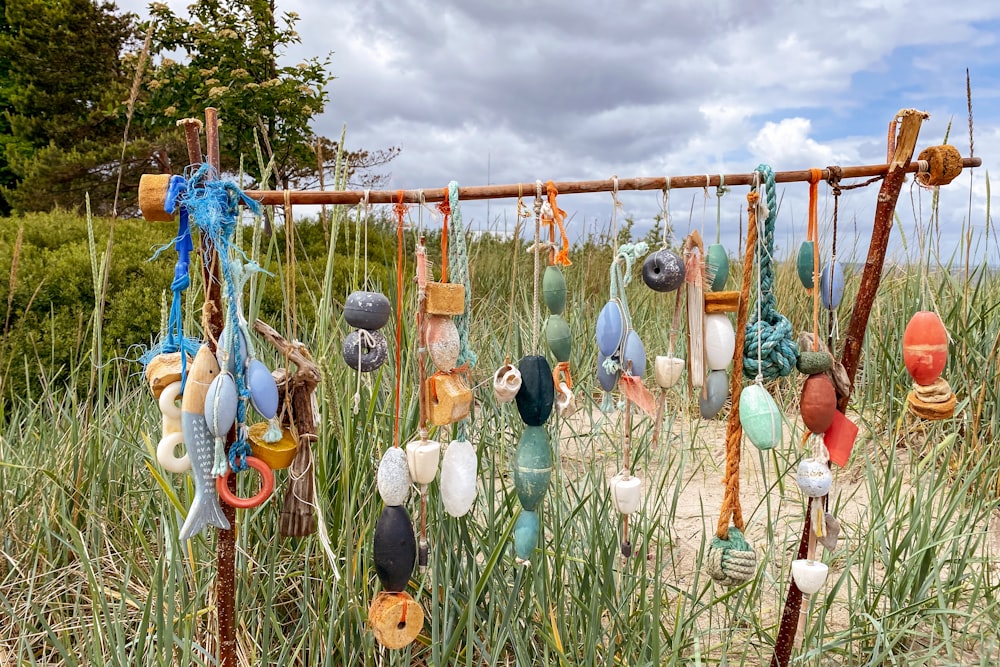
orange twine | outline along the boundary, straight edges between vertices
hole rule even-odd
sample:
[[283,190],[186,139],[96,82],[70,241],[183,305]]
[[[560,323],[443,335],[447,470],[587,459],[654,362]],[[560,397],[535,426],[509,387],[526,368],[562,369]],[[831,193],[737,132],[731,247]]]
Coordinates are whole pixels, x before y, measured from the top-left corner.
[[813,288],[809,291],[813,297],[813,331],[814,335],[813,348],[814,352],[819,350],[819,276],[819,243],[817,206],[818,196],[818,185],[823,173],[821,169],[811,168],[810,173],[809,206],[809,216],[807,236],[813,243]]
[[397,194],[397,201],[392,208],[397,219],[397,287],[396,332],[395,362],[396,370],[395,397],[394,447],[398,448],[400,444],[401,381],[402,377],[401,359],[403,295],[404,285],[404,223],[407,206],[404,202],[404,190],[399,190]]
[[554,247],[556,243],[555,226],[558,226],[561,246],[558,251],[553,250],[550,256],[550,265],[561,266],[569,266],[573,263],[569,258],[569,243],[564,224],[566,212],[557,206],[557,196],[558,192],[554,182],[550,180],[546,184],[548,202],[552,210],[552,218],[549,222],[550,239]]
[[448,268],[447,252],[448,250],[448,223],[451,212],[450,204],[447,198],[438,204],[438,211],[443,215],[441,246],[442,255],[441,266],[441,282],[447,282]]
[[570,365],[568,361],[566,362],[558,362],[553,370],[553,377],[554,385],[558,388],[560,382],[564,380],[568,389],[572,389],[573,385],[572,379],[570,373]]

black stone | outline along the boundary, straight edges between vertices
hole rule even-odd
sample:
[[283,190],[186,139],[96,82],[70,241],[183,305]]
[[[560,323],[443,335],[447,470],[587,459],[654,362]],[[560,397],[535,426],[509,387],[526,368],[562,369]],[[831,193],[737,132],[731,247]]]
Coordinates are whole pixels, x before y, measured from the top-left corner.
[[522,358],[518,365],[522,381],[521,387],[515,397],[517,408],[522,421],[529,426],[542,426],[550,416],[554,402],[554,384],[551,369],[545,357],[536,355],[530,355]]
[[388,344],[383,334],[378,331],[367,331],[367,336],[363,335],[361,330],[355,330],[348,334],[344,341],[342,348],[342,353],[345,363],[353,369],[363,372],[370,372],[379,368],[386,360],[388,353]]
[[373,546],[373,558],[375,569],[384,590],[390,592],[401,592],[405,590],[415,565],[417,552],[413,526],[404,506],[385,506],[375,526]]
[[347,297],[344,307],[344,317],[348,325],[359,329],[374,330],[380,329],[387,323],[391,313],[390,302],[386,296],[378,292],[362,291],[354,291]]
[[675,290],[683,284],[686,275],[685,266],[681,258],[670,250],[663,248],[648,255],[643,264],[642,271],[643,280],[648,287],[659,292],[670,292]]

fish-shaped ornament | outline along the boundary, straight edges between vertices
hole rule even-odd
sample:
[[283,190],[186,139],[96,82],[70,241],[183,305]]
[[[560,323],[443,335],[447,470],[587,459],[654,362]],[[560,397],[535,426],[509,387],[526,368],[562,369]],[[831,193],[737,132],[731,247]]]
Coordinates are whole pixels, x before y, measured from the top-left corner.
[[206,396],[213,381],[221,372],[218,362],[207,346],[203,345],[199,350],[189,370],[181,405],[181,423],[184,440],[190,458],[195,488],[194,499],[179,534],[181,540],[190,539],[208,525],[229,530],[230,524],[220,504],[212,471],[214,460],[214,440],[205,415]]

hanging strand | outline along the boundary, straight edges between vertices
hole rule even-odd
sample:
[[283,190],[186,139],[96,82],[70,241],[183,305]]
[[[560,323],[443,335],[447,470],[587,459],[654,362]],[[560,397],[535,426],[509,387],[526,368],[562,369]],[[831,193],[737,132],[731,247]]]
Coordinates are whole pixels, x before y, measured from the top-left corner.
[[716,243],[721,243],[721,205],[722,199],[730,189],[725,184],[725,176],[721,174],[719,176],[719,184],[716,189],[717,202],[716,219]]
[[[843,189],[840,183],[842,175],[842,169],[838,166],[829,166],[827,169],[830,175],[828,179],[828,183],[834,196],[834,200],[832,224],[831,265],[835,264],[837,260],[837,241],[838,227],[839,199]],[[837,318],[835,313],[831,312],[828,317],[827,347],[833,354],[837,327]]]
[[[546,182],[547,202],[551,210],[550,233],[550,242],[552,249],[550,255],[550,264],[556,266],[569,266],[573,263],[569,258],[569,242],[564,223],[566,212],[558,207],[557,202],[558,191],[552,180]],[[559,232],[558,242],[554,231],[557,225]]]
[[536,195],[534,205],[535,225],[533,255],[533,276],[532,325],[532,354],[537,355],[538,351],[539,328],[540,324],[540,290],[539,279],[541,244],[541,221],[543,200],[542,195],[542,183],[539,179],[536,183]]
[[404,224],[407,207],[403,202],[404,192],[399,190],[397,203],[392,207],[397,219],[397,284],[395,367],[396,371],[395,398],[394,434],[393,441],[396,448],[400,447],[400,423],[402,378],[401,355],[402,347],[404,272]]
[[665,177],[665,186],[663,190],[662,209],[662,216],[663,226],[661,244],[661,248],[667,248],[671,224],[670,221],[669,210],[670,176]]
[[466,246],[465,231],[459,201],[459,184],[455,181],[451,181],[448,187],[450,195],[451,227],[451,237],[447,261],[451,268],[453,283],[464,285],[464,313],[454,316],[454,321],[459,332],[460,348],[457,366],[461,367],[466,365],[470,368],[475,367],[477,360],[477,356],[471,349],[469,342],[469,327],[471,308],[471,289],[469,259]]
[[809,193],[809,200],[808,235],[813,243],[812,259],[813,263],[813,286],[809,291],[813,298],[813,310],[812,314],[813,326],[813,352],[819,351],[819,312],[820,308],[819,265],[818,202],[818,184],[822,176],[822,169],[810,169],[811,175]]

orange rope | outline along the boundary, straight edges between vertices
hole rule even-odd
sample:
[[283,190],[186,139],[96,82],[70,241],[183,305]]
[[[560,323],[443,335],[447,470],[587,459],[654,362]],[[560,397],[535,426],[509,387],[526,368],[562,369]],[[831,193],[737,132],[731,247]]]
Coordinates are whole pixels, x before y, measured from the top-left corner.
[[748,227],[739,303],[737,313],[734,363],[730,381],[731,407],[727,422],[726,451],[725,492],[716,534],[721,539],[728,540],[730,522],[742,532],[744,524],[739,496],[739,474],[742,438],[742,427],[739,417],[738,407],[742,385],[743,361],[742,352],[745,342],[749,305],[749,297],[752,281],[755,249],[757,241],[757,229],[756,210],[760,194],[756,191],[752,191],[747,195],[748,207]]
[[404,286],[404,223],[407,207],[404,203],[405,191],[401,190],[397,193],[398,199],[393,209],[397,219],[397,295],[395,363],[396,371],[395,396],[394,443],[394,447],[400,447],[400,424],[402,369],[401,365],[403,296]]
[[822,170],[815,168],[810,169],[809,212],[808,232],[809,240],[813,241],[813,289],[809,291],[813,294],[813,330],[814,334],[813,351],[819,351],[819,291],[819,243],[817,206],[818,198],[818,184],[822,177]]
[[556,242],[553,224],[558,226],[560,236],[561,248],[550,257],[550,264],[558,266],[570,266],[572,263],[569,257],[569,243],[564,224],[566,212],[558,207],[556,198],[558,193],[554,181],[547,181],[546,187],[548,202],[552,210],[553,219],[550,223],[550,240],[555,244]]
[[451,212],[449,201],[447,199],[438,204],[438,209],[442,214],[443,218],[441,244],[442,255],[441,266],[441,282],[448,282],[447,278],[448,274],[448,223]]
[[553,370],[553,381],[557,389],[564,377],[567,388],[572,389],[573,383],[570,373],[570,365],[568,361],[566,362],[558,362]]

